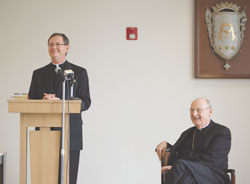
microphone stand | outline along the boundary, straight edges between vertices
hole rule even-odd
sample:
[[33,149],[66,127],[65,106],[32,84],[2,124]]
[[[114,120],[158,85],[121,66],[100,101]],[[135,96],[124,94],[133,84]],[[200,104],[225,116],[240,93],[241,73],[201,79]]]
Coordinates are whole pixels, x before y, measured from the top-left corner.
[[64,77],[63,82],[63,86],[62,93],[63,91],[62,98],[63,102],[62,103],[62,141],[61,145],[62,143],[61,148],[61,184],[64,184],[64,159],[65,153],[64,146],[65,148],[64,144],[65,140],[64,141],[65,127],[65,83],[66,81]]
[[[64,139],[65,131],[65,100],[66,92],[65,94],[66,88],[66,81],[71,81],[71,80],[74,81],[74,78],[67,78],[67,76],[64,76],[63,81],[62,98],[62,134],[61,157],[61,184],[64,184],[64,162],[65,152],[65,148],[64,144],[66,140]],[[68,143],[68,161],[70,157],[70,140]],[[70,124],[68,126],[68,140],[70,137]],[[73,82],[72,82],[71,91],[71,96],[73,99]],[[69,120],[68,123],[70,123],[71,122]],[[70,87],[68,84],[68,88]],[[69,90],[68,91],[69,93]],[[69,94],[68,95],[69,97]]]
[[[66,89],[65,91],[66,85],[66,81],[72,81],[71,94],[71,98],[73,98],[73,83],[75,82],[74,77],[74,72],[71,70],[67,70],[63,71],[57,64],[56,67],[55,72],[61,76],[62,76],[63,80],[62,88],[62,134],[61,149],[60,153],[61,157],[61,166],[60,170],[61,176],[61,184],[64,184],[64,168],[65,148],[64,143],[65,145],[65,138],[64,140],[65,130],[65,103]],[[69,123],[68,128],[68,156],[67,161],[69,160],[70,156],[70,120],[69,118],[68,125]],[[70,94],[69,88],[71,84],[71,82],[68,86],[68,94],[69,92]],[[68,95],[68,100],[70,99],[69,94]],[[67,172],[66,174],[66,179],[67,177]],[[69,111],[69,108],[68,109]],[[66,182],[67,184],[67,181]]]

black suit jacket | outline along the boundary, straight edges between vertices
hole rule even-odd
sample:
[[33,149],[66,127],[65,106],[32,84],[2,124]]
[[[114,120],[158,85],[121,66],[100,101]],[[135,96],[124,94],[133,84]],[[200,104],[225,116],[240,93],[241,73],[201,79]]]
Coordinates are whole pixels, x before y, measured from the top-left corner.
[[[231,148],[231,134],[230,130],[226,127],[222,125],[216,123],[211,120],[208,126],[200,131],[195,128],[197,127],[192,127],[182,133],[180,137],[177,141],[173,146],[168,143],[168,147],[171,148],[171,154],[169,158],[169,164],[172,165],[178,159],[182,159],[194,162],[198,162],[203,164],[207,166],[211,169],[217,174],[222,177],[227,181],[228,177],[226,173],[228,166],[228,155]],[[194,134],[195,131],[195,136]],[[192,147],[193,144],[193,149]]]
[[[56,94],[56,97],[62,98],[62,78],[56,74],[55,70],[56,66],[51,63],[47,65],[34,71],[33,74],[29,92],[29,99],[42,99],[45,93],[52,94]],[[90,95],[89,90],[89,85],[87,71],[83,68],[73,64],[67,61],[66,60],[63,64],[59,65],[63,70],[71,69],[74,73],[74,77],[76,81],[74,84],[74,92],[73,90],[74,97],[79,97],[82,101],[82,106],[81,110],[84,111],[88,109],[91,103]],[[77,114],[70,114],[70,150],[82,150],[82,122],[81,113]],[[70,93],[66,90],[66,99],[69,94]],[[66,84],[66,89],[67,89],[68,84]]]

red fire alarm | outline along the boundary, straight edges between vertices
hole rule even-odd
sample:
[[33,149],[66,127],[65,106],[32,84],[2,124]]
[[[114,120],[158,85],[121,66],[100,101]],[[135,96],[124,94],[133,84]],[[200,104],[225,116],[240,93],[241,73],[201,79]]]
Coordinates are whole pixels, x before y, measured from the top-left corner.
[[127,32],[126,36],[127,40],[137,40],[138,38],[138,34],[137,27],[127,27],[126,30],[126,34]]

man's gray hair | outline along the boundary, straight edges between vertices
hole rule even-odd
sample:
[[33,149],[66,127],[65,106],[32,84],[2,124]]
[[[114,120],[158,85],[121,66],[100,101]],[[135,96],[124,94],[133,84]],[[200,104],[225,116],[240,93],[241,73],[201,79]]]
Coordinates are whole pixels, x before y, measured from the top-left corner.
[[211,105],[210,99],[209,101],[206,97],[205,99],[209,107],[212,108],[212,103]]

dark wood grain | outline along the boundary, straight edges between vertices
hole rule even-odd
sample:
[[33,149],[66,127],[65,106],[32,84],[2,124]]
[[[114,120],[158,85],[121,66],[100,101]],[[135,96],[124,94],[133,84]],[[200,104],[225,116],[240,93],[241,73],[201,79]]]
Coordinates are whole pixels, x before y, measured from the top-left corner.
[[[224,0],[226,1],[218,0],[195,0],[195,78],[250,78],[250,0]],[[237,4],[240,8],[240,12],[246,6],[246,15],[248,19],[246,23],[246,30],[244,34],[244,39],[240,51],[235,57],[228,62],[232,67],[228,70],[224,69],[225,61],[220,58],[217,54],[213,53],[213,50],[210,45],[209,40],[206,22],[205,19],[205,12],[208,7],[211,11],[211,7],[221,2],[231,2]]]

